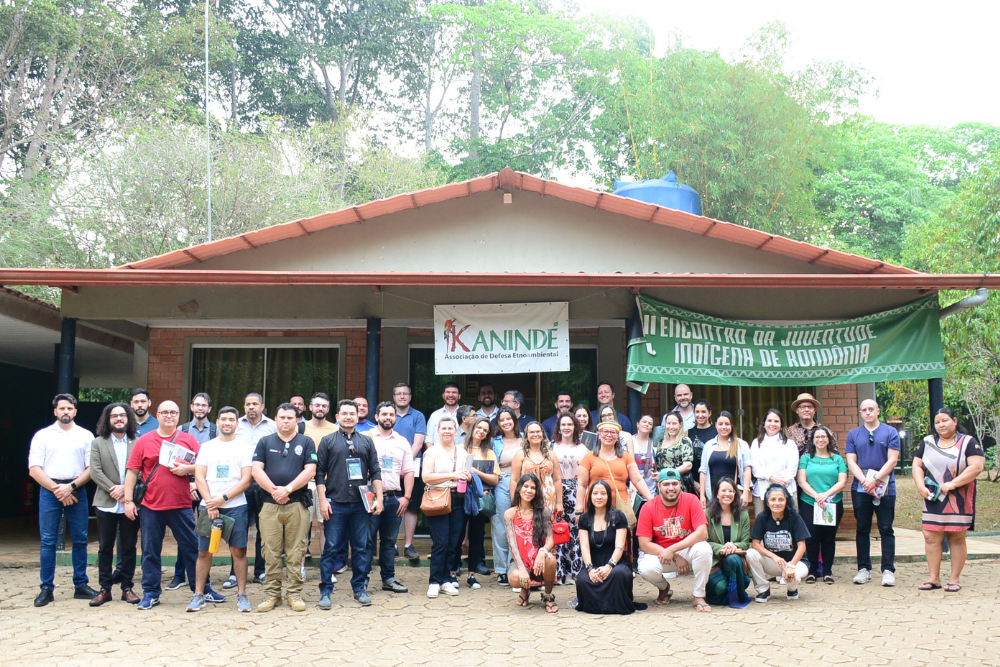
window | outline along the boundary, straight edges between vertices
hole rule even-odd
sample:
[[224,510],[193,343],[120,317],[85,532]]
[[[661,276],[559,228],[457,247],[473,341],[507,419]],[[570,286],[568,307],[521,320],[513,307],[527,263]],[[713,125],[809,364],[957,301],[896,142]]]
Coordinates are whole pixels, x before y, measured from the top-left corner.
[[247,394],[253,392],[262,393],[268,415],[273,416],[278,405],[287,401],[294,394],[303,395],[307,402],[313,393],[321,391],[330,395],[333,403],[339,395],[339,345],[309,347],[291,346],[252,346],[196,346],[192,347],[190,394],[206,391],[212,398],[213,412],[226,405],[234,406],[241,411]]

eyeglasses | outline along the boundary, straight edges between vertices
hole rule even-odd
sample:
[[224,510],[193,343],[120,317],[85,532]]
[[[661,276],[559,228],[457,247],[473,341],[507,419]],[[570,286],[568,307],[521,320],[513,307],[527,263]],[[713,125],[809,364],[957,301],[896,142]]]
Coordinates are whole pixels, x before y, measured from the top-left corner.
[[158,411],[157,415],[168,416],[179,416],[179,411]]
[[108,417],[112,420],[127,420],[127,415],[122,413],[115,413],[117,414],[112,414]]

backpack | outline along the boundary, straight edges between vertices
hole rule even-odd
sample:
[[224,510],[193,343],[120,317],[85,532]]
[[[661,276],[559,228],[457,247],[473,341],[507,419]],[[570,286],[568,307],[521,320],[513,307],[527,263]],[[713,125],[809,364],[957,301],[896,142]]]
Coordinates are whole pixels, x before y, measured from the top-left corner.
[[[218,433],[217,425],[213,423],[209,422],[209,438],[214,439],[217,437]],[[181,425],[179,430],[186,433],[190,432],[191,421],[186,423]]]

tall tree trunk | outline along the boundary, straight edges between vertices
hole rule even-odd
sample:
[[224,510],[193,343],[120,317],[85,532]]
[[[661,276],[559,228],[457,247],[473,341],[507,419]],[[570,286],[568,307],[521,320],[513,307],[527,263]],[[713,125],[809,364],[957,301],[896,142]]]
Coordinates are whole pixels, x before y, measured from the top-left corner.
[[474,170],[478,173],[478,157],[477,143],[480,137],[480,115],[481,97],[483,56],[481,48],[477,45],[473,52],[473,72],[470,87],[470,120],[469,133],[470,145],[469,158]]

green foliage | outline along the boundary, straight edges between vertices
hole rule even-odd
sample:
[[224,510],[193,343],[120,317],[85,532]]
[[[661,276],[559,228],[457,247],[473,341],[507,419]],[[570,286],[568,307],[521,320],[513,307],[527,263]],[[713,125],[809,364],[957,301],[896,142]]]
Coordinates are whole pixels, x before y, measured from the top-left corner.
[[80,388],[78,399],[81,402],[107,403],[120,402],[129,403],[131,396],[130,388]]
[[867,82],[864,74],[841,65],[817,65],[801,72],[785,73],[786,32],[780,24],[769,26],[753,37],[740,60],[730,64],[717,53],[698,52],[674,41],[662,57],[651,56],[645,33],[626,23],[624,35],[620,21],[605,24],[612,47],[597,54],[604,62],[593,88],[600,91],[600,116],[593,122],[593,140],[600,162],[601,179],[608,183],[625,171],[641,178],[656,178],[671,170],[700,193],[704,215],[805,240],[818,235],[810,190],[815,168],[831,162],[838,136],[837,127],[829,122],[851,114]]

